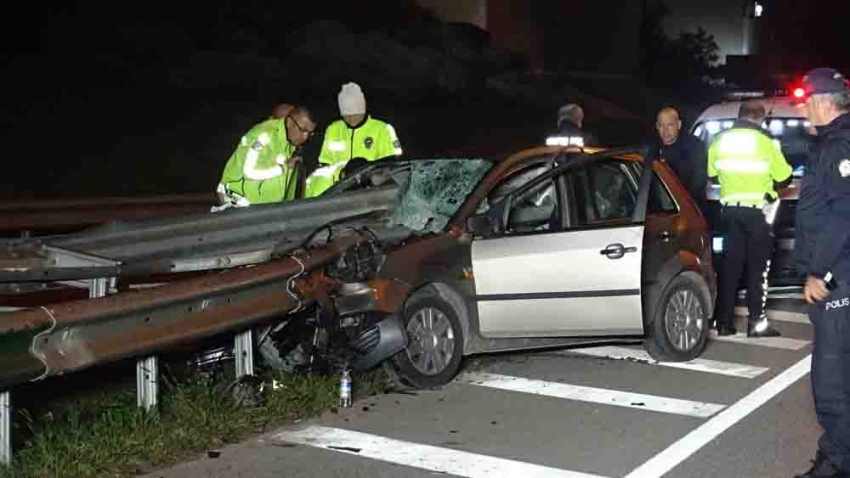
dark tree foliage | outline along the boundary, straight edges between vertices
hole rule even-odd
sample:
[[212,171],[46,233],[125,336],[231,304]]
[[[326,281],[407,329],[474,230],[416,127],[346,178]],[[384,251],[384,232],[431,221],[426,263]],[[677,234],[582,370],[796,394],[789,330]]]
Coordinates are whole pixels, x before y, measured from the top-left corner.
[[695,31],[681,32],[675,37],[671,37],[663,31],[662,20],[671,12],[665,3],[645,0],[644,18],[641,34],[641,70],[645,80],[652,86],[681,97],[709,96],[713,93],[712,80],[716,79],[718,70],[716,64],[719,59],[719,48],[713,36],[700,27]]

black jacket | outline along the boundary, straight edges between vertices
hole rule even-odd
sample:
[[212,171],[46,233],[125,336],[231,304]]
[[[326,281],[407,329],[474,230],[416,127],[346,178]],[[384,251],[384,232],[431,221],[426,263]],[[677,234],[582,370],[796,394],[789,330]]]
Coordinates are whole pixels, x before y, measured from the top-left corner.
[[850,114],[843,114],[824,127],[818,127],[818,143],[810,153],[802,180],[797,209],[795,246],[799,269],[806,274],[822,277],[829,272],[839,281],[850,282]]
[[668,145],[658,144],[659,156],[673,169],[696,203],[705,214],[707,177],[707,149],[704,143],[694,136],[685,134],[679,136],[675,143]]

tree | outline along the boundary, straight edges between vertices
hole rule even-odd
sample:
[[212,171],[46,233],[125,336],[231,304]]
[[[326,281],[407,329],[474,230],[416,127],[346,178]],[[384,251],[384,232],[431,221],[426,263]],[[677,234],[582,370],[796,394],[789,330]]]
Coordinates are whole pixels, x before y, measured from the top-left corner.
[[670,9],[662,1],[644,0],[644,15],[641,34],[642,71],[646,82],[651,86],[688,104],[695,106],[699,103],[713,100],[716,92],[711,80],[715,79],[716,74],[719,48],[713,36],[700,27],[695,31],[681,32],[673,39],[663,31],[663,20],[670,13]]

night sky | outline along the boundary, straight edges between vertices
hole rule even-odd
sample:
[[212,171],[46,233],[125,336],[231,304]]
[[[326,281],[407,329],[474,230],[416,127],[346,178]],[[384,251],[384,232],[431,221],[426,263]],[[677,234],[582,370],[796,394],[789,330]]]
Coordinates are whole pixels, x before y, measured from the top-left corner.
[[[642,91],[636,77],[623,81],[617,67],[624,57],[636,65],[641,0],[533,0],[533,5],[521,0],[492,1],[487,4],[515,8],[532,5],[539,15],[527,17],[520,29],[508,24],[507,43],[541,43],[547,59],[560,60],[560,65],[592,74],[544,91],[539,87],[509,86],[508,94],[486,86],[491,78],[519,67],[515,57],[490,45],[480,30],[447,25],[423,13],[412,0],[282,2],[278,0],[221,0],[200,5],[156,0],[128,4],[80,2],[50,6],[29,2],[15,15],[4,15],[0,51],[4,84],[0,114],[0,140],[6,158],[27,158],[0,180],[0,196],[52,197],[56,195],[143,194],[212,190],[234,144],[246,129],[267,116],[275,102],[304,102],[320,112],[322,122],[336,115],[336,94],[343,81],[359,81],[372,108],[396,125],[408,151],[436,151],[442,144],[474,152],[497,139],[529,144],[545,134],[572,87],[630,110],[641,122],[613,128],[610,138],[625,141],[623,134],[651,128],[655,109],[667,100]],[[850,72],[850,0],[787,1],[765,0],[763,53],[781,58],[795,58],[805,68],[828,65]],[[665,0],[672,10],[666,26],[669,34],[702,27],[715,35],[723,54],[739,54],[743,0]],[[600,136],[613,121],[591,105],[586,114],[590,126]],[[631,50],[611,43],[612,37],[627,43]],[[481,8],[471,8],[472,16],[481,17]],[[533,105],[526,93],[538,93]],[[318,27],[316,20],[336,21]]]

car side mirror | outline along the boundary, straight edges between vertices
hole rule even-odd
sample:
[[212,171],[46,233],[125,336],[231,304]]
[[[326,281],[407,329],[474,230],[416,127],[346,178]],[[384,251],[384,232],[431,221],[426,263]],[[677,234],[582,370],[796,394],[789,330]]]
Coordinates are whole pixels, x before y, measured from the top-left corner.
[[486,236],[494,232],[494,222],[492,217],[486,213],[479,215],[468,217],[466,221],[466,230],[474,235]]

